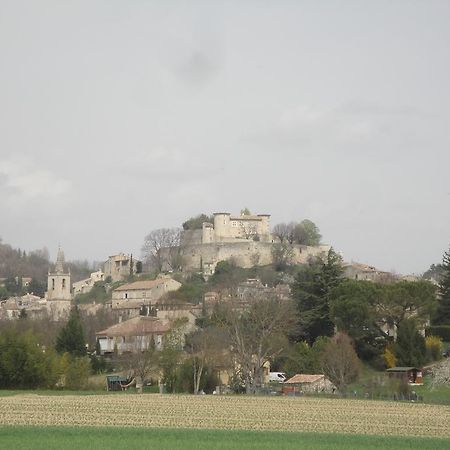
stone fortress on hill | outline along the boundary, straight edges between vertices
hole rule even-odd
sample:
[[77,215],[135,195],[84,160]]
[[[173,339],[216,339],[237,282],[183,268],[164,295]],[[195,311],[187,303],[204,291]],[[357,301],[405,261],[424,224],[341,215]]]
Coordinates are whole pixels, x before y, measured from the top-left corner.
[[[230,260],[239,267],[247,268],[255,266],[263,266],[273,263],[273,251],[281,241],[271,233],[269,214],[247,215],[232,215],[227,212],[214,213],[214,223],[203,222],[201,229],[183,231],[180,243],[179,251],[182,261],[182,267],[184,271],[201,271],[207,276],[213,274],[218,261]],[[313,247],[296,244],[292,244],[292,262],[298,264],[307,263],[310,258],[325,256],[330,249],[330,245],[321,245]],[[163,249],[169,258],[170,249]]]

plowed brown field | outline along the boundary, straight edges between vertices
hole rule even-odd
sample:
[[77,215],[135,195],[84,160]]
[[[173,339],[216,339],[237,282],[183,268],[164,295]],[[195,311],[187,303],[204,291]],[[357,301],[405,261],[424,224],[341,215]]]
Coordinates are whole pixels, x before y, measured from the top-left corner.
[[120,395],[46,396],[27,394],[0,398],[0,425],[45,425],[90,426],[160,427],[299,431],[304,432],[328,432],[384,435],[450,437],[450,408],[446,406],[392,402],[314,398],[228,396],[202,396],[146,394],[142,395]]

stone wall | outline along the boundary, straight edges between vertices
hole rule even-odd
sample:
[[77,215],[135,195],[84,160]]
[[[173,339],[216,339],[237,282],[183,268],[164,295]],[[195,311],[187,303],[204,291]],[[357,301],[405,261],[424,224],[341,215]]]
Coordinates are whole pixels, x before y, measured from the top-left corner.
[[[237,266],[245,268],[268,265],[273,262],[272,253],[273,246],[277,244],[265,242],[258,242],[251,240],[244,240],[241,242],[223,242],[195,245],[186,245],[180,249],[183,260],[183,271],[204,271],[207,276],[213,273],[218,262],[226,260],[232,260]],[[293,245],[293,263],[298,264],[303,264],[308,262],[310,257],[321,257],[325,256],[330,247],[326,245],[311,247],[300,245]]]

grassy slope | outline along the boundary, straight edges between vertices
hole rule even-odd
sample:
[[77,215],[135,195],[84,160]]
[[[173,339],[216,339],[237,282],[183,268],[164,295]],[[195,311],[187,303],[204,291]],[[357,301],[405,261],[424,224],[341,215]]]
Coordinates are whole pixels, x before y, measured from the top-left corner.
[[346,449],[422,449],[450,449],[450,440],[427,438],[409,438],[311,433],[297,433],[209,430],[104,428],[46,427],[0,427],[0,440],[2,448],[43,450],[60,449],[86,449],[93,448],[97,450],[108,449],[136,449],[140,448],[181,450],[237,449],[261,449],[318,449],[323,450]]

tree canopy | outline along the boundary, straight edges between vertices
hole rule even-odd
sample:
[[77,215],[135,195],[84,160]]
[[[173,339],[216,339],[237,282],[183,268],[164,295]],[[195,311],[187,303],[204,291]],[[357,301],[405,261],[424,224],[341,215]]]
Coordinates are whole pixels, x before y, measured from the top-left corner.
[[271,361],[288,346],[287,336],[295,325],[295,311],[294,306],[289,300],[280,300],[271,296],[261,295],[250,299],[247,307],[243,308],[241,304],[231,301],[219,305],[216,311],[214,319],[216,326],[223,329],[227,333],[229,345],[235,362],[246,388],[247,393],[255,392],[262,386],[263,366],[267,361]]
[[439,284],[439,302],[435,319],[435,324],[443,324],[450,325],[450,249],[443,254],[442,271],[442,275]]
[[44,352],[40,346],[36,337],[31,331],[21,334],[14,330],[10,330],[0,333],[0,388],[24,388],[53,387],[57,379],[57,376],[53,367],[55,360],[53,352],[49,351]]
[[210,223],[214,223],[214,217],[213,215],[209,216],[203,213],[202,213],[198,215],[189,219],[182,224],[182,228],[185,230],[191,230],[202,229],[202,226],[204,222]]
[[341,257],[330,248],[326,260],[309,266],[305,266],[297,275],[295,281],[292,286],[292,295],[297,307],[299,322],[299,328],[296,334],[296,340],[306,339],[311,344],[319,336],[332,336],[334,329],[334,324],[330,318],[329,303],[331,290],[339,285],[342,280],[342,274]]
[[180,256],[180,248],[181,230],[178,228],[163,228],[151,231],[144,239],[144,243],[142,247],[142,253],[144,258],[147,263],[160,272],[165,265],[174,270],[178,269],[181,263]]
[[395,345],[395,353],[397,360],[397,364],[400,366],[410,366],[421,367],[424,363],[426,359],[426,352],[425,339],[417,330],[416,322],[412,319],[407,319],[402,322],[398,328],[397,335],[397,339]]
[[348,384],[356,380],[361,369],[361,365],[357,355],[354,349],[350,337],[344,333],[337,333],[327,344],[322,355],[322,370],[332,383],[336,386],[339,391],[344,391]]
[[414,316],[415,322],[423,327],[434,310],[436,304],[435,289],[433,285],[426,281],[411,282],[403,281],[389,284],[377,283],[369,281],[345,280],[330,292],[330,317],[340,331],[348,333],[354,341],[359,356],[366,360],[371,360],[380,355],[389,341],[393,339],[393,334],[389,332],[399,328],[403,322]]
[[86,345],[81,320],[78,309],[74,306],[70,313],[69,319],[65,326],[61,330],[58,336],[57,336],[55,348],[58,353],[63,353],[67,352],[73,356],[84,356],[86,353]]
[[321,236],[319,229],[311,220],[306,219],[299,223],[295,222],[285,223],[281,223],[274,226],[272,232],[282,243],[287,242],[291,244],[297,244],[311,246],[316,246],[320,244]]

